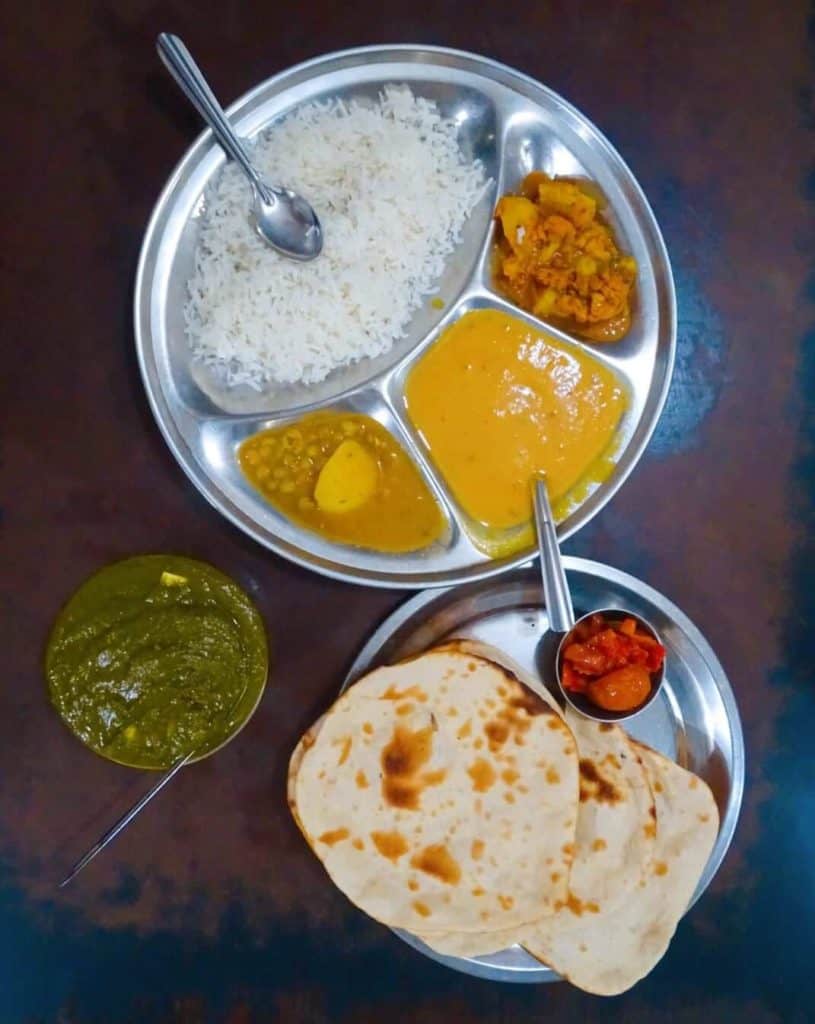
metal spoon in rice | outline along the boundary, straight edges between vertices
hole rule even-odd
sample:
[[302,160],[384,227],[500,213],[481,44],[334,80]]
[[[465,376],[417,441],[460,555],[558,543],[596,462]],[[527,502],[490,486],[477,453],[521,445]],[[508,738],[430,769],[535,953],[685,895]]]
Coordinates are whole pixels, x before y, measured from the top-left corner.
[[162,32],[157,39],[158,53],[173,77],[212,131],[214,136],[230,158],[241,168],[251,184],[253,193],[253,214],[257,232],[266,243],[286,257],[302,261],[307,261],[319,256],[323,246],[323,234],[319,219],[310,204],[301,196],[289,189],[265,182],[250,161],[243,143],[233,130],[225,114],[187,48],[177,36]]

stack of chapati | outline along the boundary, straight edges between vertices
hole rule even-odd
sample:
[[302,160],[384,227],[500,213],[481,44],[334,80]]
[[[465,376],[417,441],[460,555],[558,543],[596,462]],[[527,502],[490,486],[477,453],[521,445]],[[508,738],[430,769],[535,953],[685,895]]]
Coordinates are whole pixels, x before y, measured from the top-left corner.
[[490,953],[517,943],[579,987],[598,994],[613,995],[630,987],[658,962],[692,896],[718,833],[718,812],[710,790],[699,778],[633,740],[620,727],[562,713],[543,687],[491,647],[458,640],[402,663],[376,670],[355,683],[303,737],[289,762],[289,802],[299,827],[337,886],[361,909],[386,925],[409,930],[438,952],[466,957]]

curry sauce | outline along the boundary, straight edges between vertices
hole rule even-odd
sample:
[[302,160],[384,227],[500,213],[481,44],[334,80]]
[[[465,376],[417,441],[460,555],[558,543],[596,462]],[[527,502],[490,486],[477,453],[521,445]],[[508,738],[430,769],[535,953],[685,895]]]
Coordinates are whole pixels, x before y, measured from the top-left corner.
[[607,472],[605,460],[627,405],[623,389],[612,371],[577,347],[567,346],[521,320],[493,309],[469,312],[450,327],[419,361],[408,378],[406,389],[408,413],[459,502],[474,524],[492,532],[511,529],[532,520],[531,480],[544,472],[551,500],[556,503],[593,474]]
[[413,462],[385,427],[369,416],[351,413],[327,411],[311,414],[292,424],[267,430],[248,438],[237,452],[241,470],[262,496],[293,521],[330,540],[386,552],[408,552],[424,547],[441,537],[445,524],[442,512]]

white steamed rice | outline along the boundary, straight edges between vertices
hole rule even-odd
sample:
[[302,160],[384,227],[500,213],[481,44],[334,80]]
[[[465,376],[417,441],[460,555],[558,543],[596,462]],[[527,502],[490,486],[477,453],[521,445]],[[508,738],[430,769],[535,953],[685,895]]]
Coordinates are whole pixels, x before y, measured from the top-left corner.
[[469,214],[483,192],[486,182],[482,165],[465,161],[457,144],[455,123],[442,118],[434,103],[414,96],[407,87],[386,87],[376,104],[335,101],[306,105],[270,128],[255,144],[253,158],[266,178],[300,191],[314,206],[324,228],[325,246],[321,257],[310,263],[296,263],[273,252],[254,233],[248,216],[251,189],[236,167],[228,163],[207,193],[185,313],[188,335],[194,355],[223,375],[229,385],[247,384],[258,390],[269,384],[317,383],[338,367],[385,352],[391,347],[440,275]]

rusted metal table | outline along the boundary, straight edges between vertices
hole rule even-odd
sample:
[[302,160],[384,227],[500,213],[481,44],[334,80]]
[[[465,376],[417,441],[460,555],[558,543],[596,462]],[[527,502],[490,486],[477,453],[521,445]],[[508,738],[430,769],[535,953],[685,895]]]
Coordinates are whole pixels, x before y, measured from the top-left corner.
[[[810,747],[815,724],[811,629],[815,611],[815,345],[810,268],[813,245],[813,21],[805,3],[545,3],[513,9],[439,1],[431,11],[416,3],[300,4],[281,33],[278,10],[261,3],[152,4],[133,2],[5,6],[0,14],[2,93],[8,143],[2,170],[2,392],[0,788],[0,1017],[4,1022],[423,1021],[738,1020],[745,1024],[811,1020],[811,951],[815,942],[815,790]],[[685,920],[665,961],[628,995],[605,1003],[564,986],[494,986],[442,970],[357,913],[327,882],[288,817],[284,795],[285,762],[296,737],[333,693],[366,634],[405,595],[351,587],[308,574],[269,555],[211,511],[178,470],[151,421],[134,360],[129,301],[141,234],[157,191],[199,126],[157,61],[152,42],[162,28],[182,34],[226,100],[291,63],[331,49],[373,42],[439,43],[485,53],[537,77],[580,107],[610,136],[643,184],[665,232],[677,278],[681,333],[675,383],[661,424],[642,465],[609,507],[565,549],[633,571],[672,598],[705,630],[729,673],[740,702],[748,744],[748,791],[736,842],[712,889]],[[259,712],[242,736],[217,758],[184,772],[114,847],[65,892],[54,889],[61,870],[146,786],[144,777],[104,762],[77,745],[47,706],[41,669],[42,641],[61,602],[86,575],[105,561],[154,550],[206,558],[236,577],[255,595],[275,645],[273,677]]]

